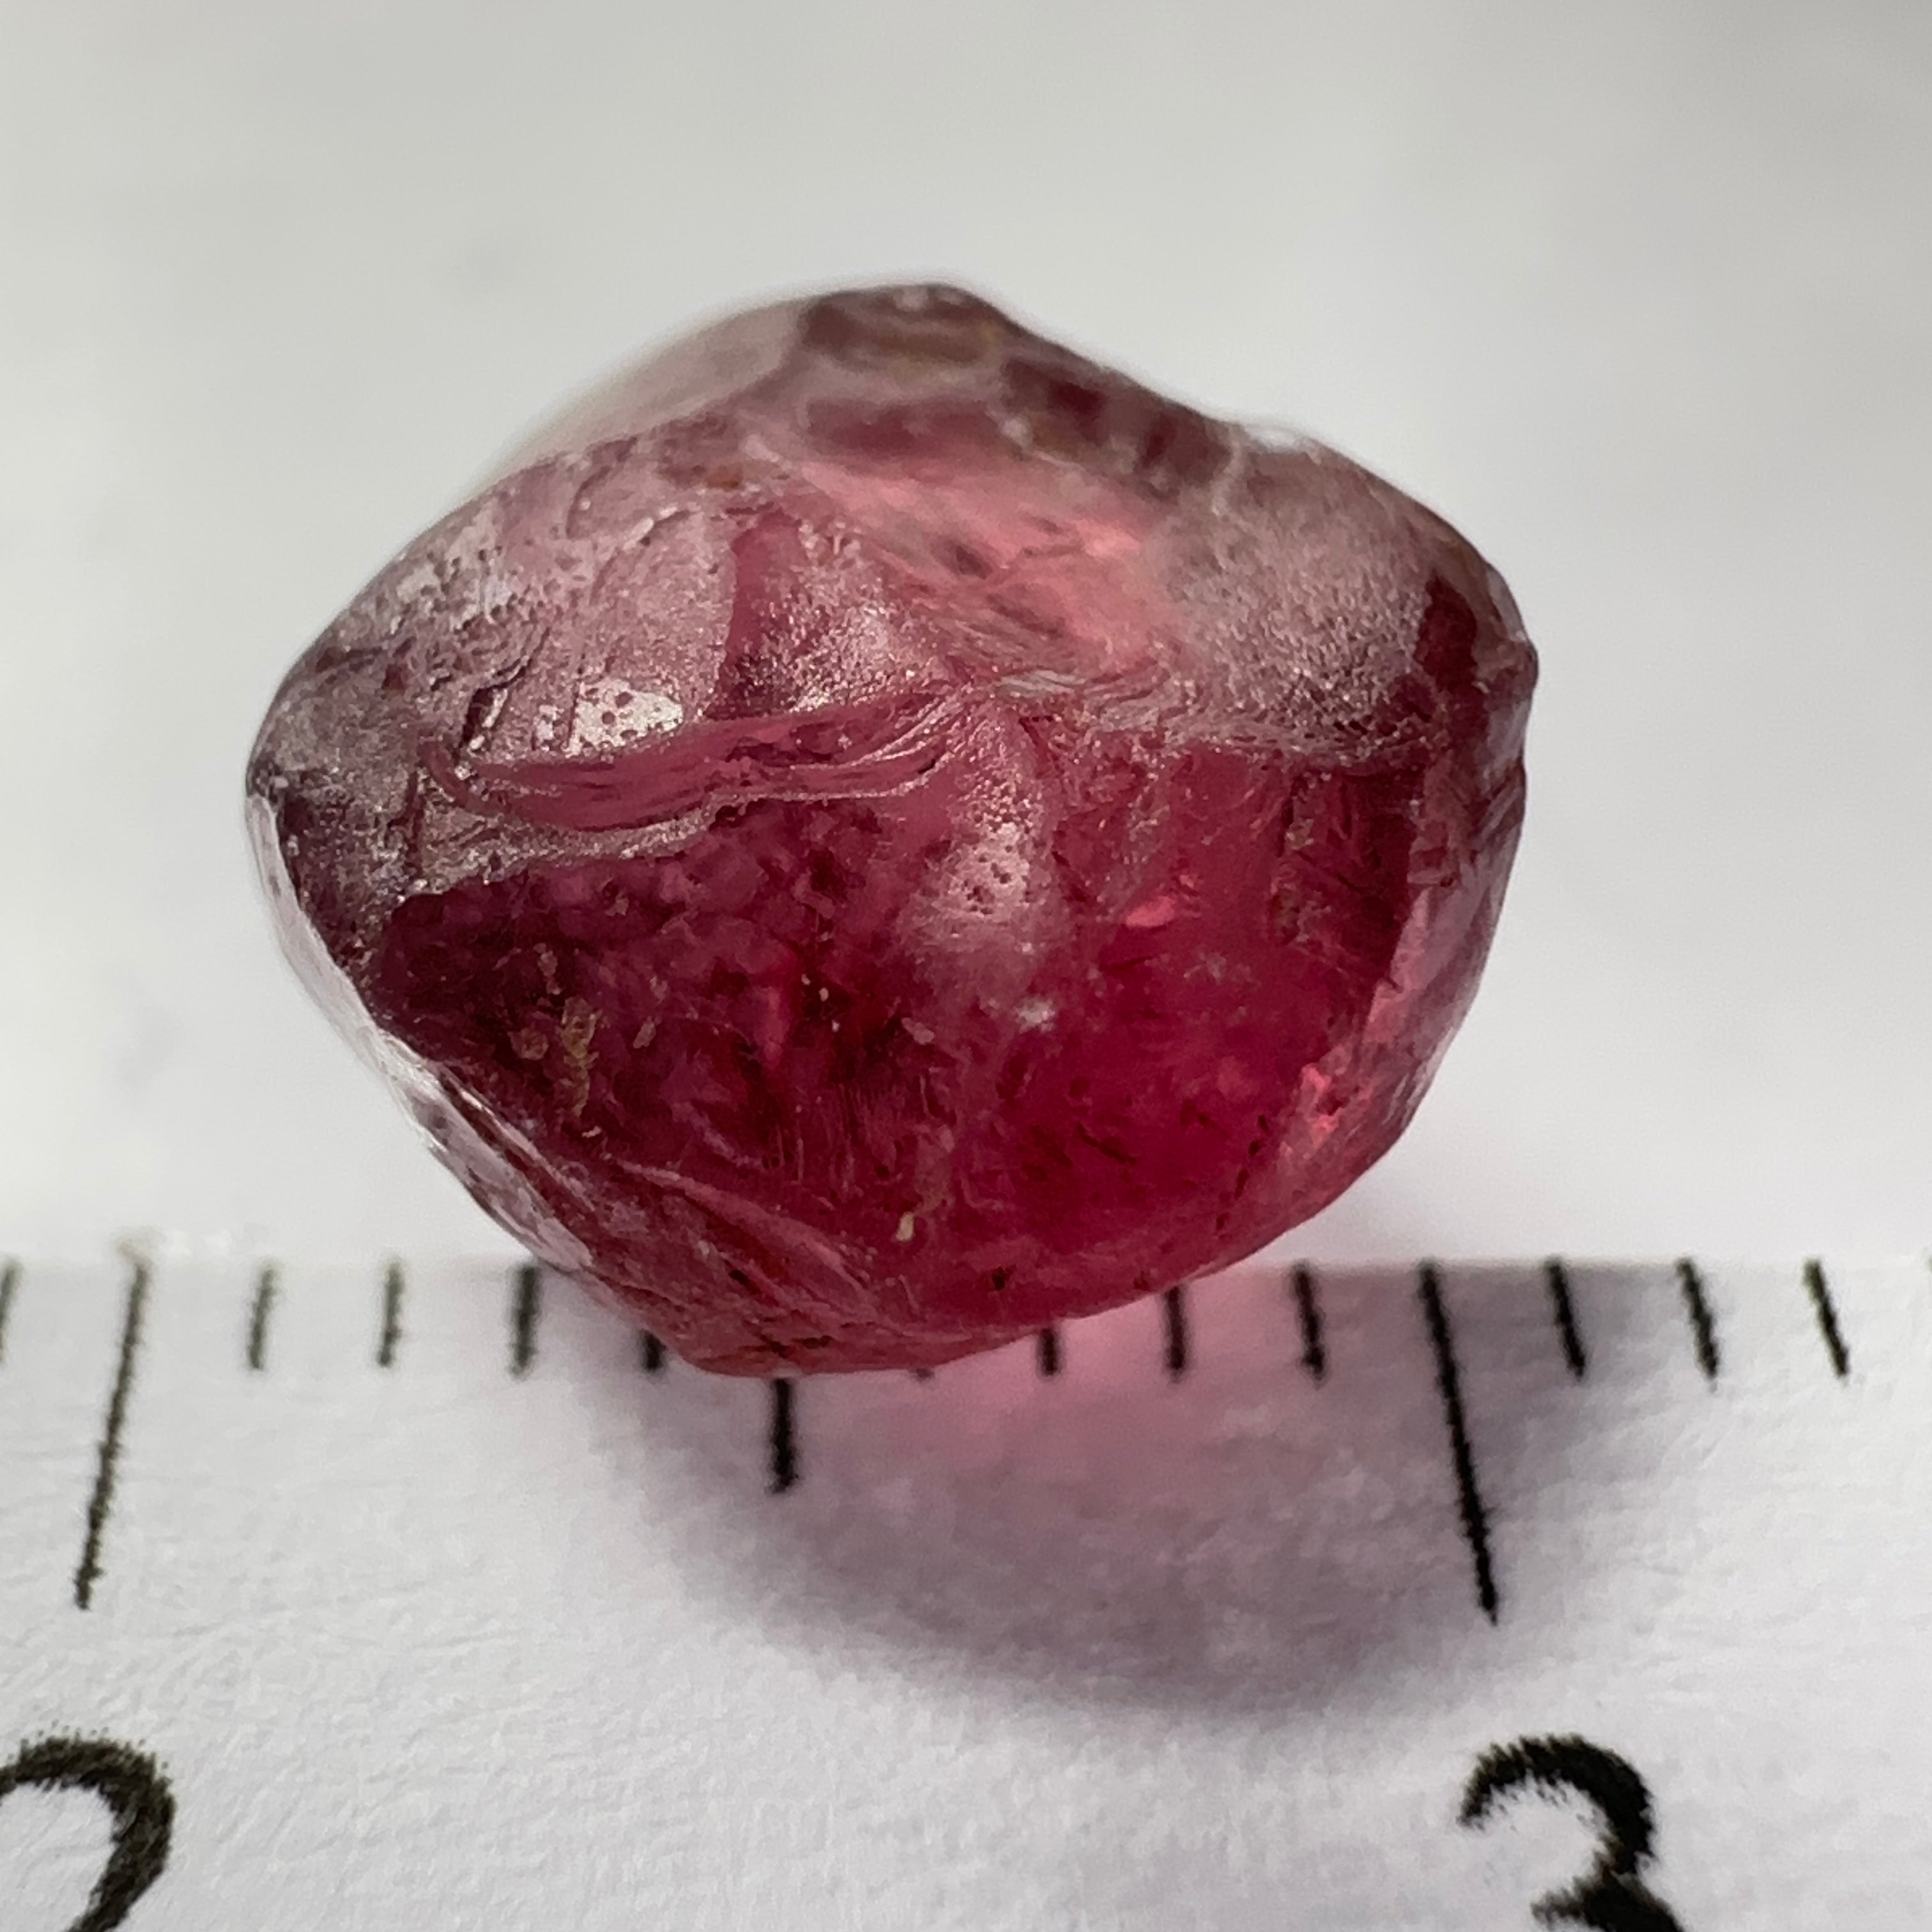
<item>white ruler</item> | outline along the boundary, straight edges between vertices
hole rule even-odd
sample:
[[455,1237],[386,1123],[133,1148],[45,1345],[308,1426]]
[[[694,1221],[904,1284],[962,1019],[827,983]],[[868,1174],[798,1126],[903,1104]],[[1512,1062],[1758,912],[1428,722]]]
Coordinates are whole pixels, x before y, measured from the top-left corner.
[[1932,1924],[1932,1282],[1925,1270],[1476,1269],[1233,1277],[939,1372],[768,1386],[710,1379],[662,1358],[570,1289],[488,1268],[26,1265],[0,1278],[0,1902],[4,1932],[346,1932],[349,1930],[1168,1932],[1505,1932],[1540,1922],[1633,1932],[1882,1932]]

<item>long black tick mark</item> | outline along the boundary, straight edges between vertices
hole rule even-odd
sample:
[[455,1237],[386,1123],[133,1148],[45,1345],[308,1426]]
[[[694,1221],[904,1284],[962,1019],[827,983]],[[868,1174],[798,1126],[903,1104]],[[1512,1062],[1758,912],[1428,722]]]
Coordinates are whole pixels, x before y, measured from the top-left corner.
[[12,1309],[22,1271],[18,1259],[10,1258],[0,1266],[0,1363],[4,1363],[8,1330]]
[[1544,1274],[1554,1320],[1567,1366],[1574,1379],[1582,1381],[1587,1373],[1588,1359],[1576,1316],[1567,1270],[1562,1261],[1552,1256],[1544,1263]]
[[656,1376],[662,1372],[666,1363],[666,1352],[663,1342],[654,1334],[646,1330],[640,1334],[640,1360],[642,1370],[647,1375]]
[[520,1265],[514,1275],[512,1311],[512,1340],[510,1367],[512,1376],[520,1378],[527,1376],[536,1360],[537,1328],[541,1306],[542,1271],[534,1262]]
[[782,1494],[794,1486],[799,1476],[794,1383],[788,1378],[778,1378],[770,1382],[770,1488],[772,1494]]
[[1820,1262],[1814,1258],[1804,1264],[1804,1280],[1834,1375],[1842,1381],[1849,1376],[1850,1367],[1849,1350],[1844,1340],[1834,1303]]
[[1057,1328],[1050,1327],[1039,1330],[1036,1336],[1036,1366],[1040,1376],[1048,1378],[1058,1376],[1062,1369],[1062,1352],[1060,1335]]
[[1418,1288],[1436,1365],[1437,1384],[1450,1438],[1461,1528],[1472,1561],[1478,1604],[1491,1622],[1498,1620],[1499,1602],[1490,1546],[1487,1514],[1480,1492],[1449,1321],[1442,1293],[1439,1274],[1434,1264],[1424,1263],[1418,1272]]
[[382,1318],[375,1360],[378,1366],[387,1369],[394,1366],[402,1336],[401,1313],[405,1286],[405,1276],[401,1262],[392,1260],[386,1270],[383,1282]]
[[271,1263],[260,1270],[251,1301],[246,1339],[245,1358],[247,1368],[252,1372],[264,1372],[267,1362],[267,1343],[270,1320],[278,1288],[277,1270]]
[[1677,1276],[1692,1333],[1698,1365],[1707,1382],[1714,1385],[1720,1372],[1720,1358],[1714,1313],[1700,1274],[1694,1263],[1687,1257],[1677,1262]]
[[1305,1264],[1298,1264],[1292,1270],[1290,1284],[1297,1312],[1302,1346],[1301,1364],[1315,1382],[1320,1384],[1326,1378],[1327,1363],[1322,1319],[1313,1270]]
[[1186,1374],[1190,1364],[1190,1338],[1187,1306],[1184,1288],[1177,1286],[1166,1291],[1162,1297],[1164,1342],[1164,1364],[1169,1379],[1178,1381]]
[[87,1509],[83,1546],[74,1579],[74,1599],[77,1609],[89,1610],[101,1571],[103,1541],[113,1500],[124,1428],[134,1380],[150,1282],[150,1271],[145,1261],[134,1263],[125,1295],[116,1370],[101,1434],[97,1446],[97,1471]]

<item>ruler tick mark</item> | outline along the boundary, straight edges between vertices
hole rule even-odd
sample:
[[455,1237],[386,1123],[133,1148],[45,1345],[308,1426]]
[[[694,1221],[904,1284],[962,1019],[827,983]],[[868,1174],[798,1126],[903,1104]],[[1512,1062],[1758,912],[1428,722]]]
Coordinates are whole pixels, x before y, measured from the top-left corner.
[[102,1546],[113,1498],[127,1412],[133,1388],[151,1277],[146,1261],[134,1262],[126,1292],[116,1372],[97,1452],[96,1476],[87,1508],[83,1546],[74,1578],[74,1600],[77,1609],[89,1610],[102,1568]]
[[770,1492],[774,1495],[784,1493],[794,1486],[799,1478],[794,1384],[789,1378],[775,1378],[770,1384],[771,1405],[769,1437]]
[[519,1265],[514,1274],[512,1315],[512,1342],[510,1370],[512,1376],[520,1378],[528,1374],[536,1360],[537,1327],[541,1306],[542,1273],[533,1261]]
[[1326,1378],[1327,1360],[1322,1315],[1313,1270],[1306,1264],[1296,1264],[1292,1273],[1290,1286],[1296,1309],[1302,1345],[1301,1365],[1318,1384]]
[[1834,1373],[1840,1381],[1848,1378],[1850,1368],[1850,1353],[1844,1337],[1836,1307],[1820,1261],[1814,1258],[1804,1263],[1804,1281]]
[[1568,1368],[1574,1379],[1582,1381],[1587,1375],[1588,1358],[1576,1318],[1567,1269],[1561,1259],[1552,1256],[1545,1262],[1544,1272],[1554,1320]]
[[1038,1331],[1036,1338],[1036,1367],[1041,1377],[1050,1378],[1059,1376],[1062,1366],[1062,1353],[1060,1337],[1057,1328],[1048,1327]]
[[1166,1291],[1162,1298],[1164,1342],[1164,1364],[1169,1379],[1178,1381],[1185,1376],[1190,1364],[1190,1339],[1187,1308],[1184,1287],[1177,1286]]
[[405,1274],[400,1261],[392,1261],[386,1269],[383,1280],[382,1318],[375,1360],[377,1366],[387,1370],[394,1366],[402,1335],[401,1312],[405,1287]]
[[1499,1598],[1490,1544],[1487,1513],[1480,1492],[1451,1330],[1436,1266],[1424,1262],[1418,1270],[1418,1288],[1435,1362],[1437,1387],[1444,1409],[1458,1496],[1458,1519],[1472,1558],[1478,1604],[1484,1616],[1493,1624],[1499,1618]]
[[260,1269],[251,1302],[245,1347],[245,1364],[250,1372],[262,1372],[266,1370],[268,1334],[271,1316],[278,1290],[278,1273],[274,1264],[266,1264]]
[[1688,1258],[1679,1259],[1676,1272],[1691,1329],[1699,1366],[1708,1384],[1715,1384],[1720,1367],[1720,1357],[1714,1312],[1700,1273],[1693,1261]]
[[9,1258],[0,1268],[0,1363],[4,1363],[8,1327],[22,1270],[18,1258]]
[[666,1352],[662,1341],[652,1332],[640,1331],[640,1366],[645,1374],[652,1376],[661,1374],[666,1366]]

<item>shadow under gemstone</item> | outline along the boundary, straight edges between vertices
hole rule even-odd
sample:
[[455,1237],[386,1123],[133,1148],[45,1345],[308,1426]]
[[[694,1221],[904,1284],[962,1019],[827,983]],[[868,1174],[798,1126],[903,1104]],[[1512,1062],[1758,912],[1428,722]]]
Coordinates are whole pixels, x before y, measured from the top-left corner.
[[[1322,1702],[1354,1678],[1428,1672],[1498,1641],[1497,1626],[1532,1612],[1511,1598],[1517,1558],[1535,1535],[1545,1478],[1578,1462],[1572,1442],[1605,1412],[1581,1390],[1540,1268],[1442,1270],[1430,1291],[1412,1270],[1304,1275],[1250,1265],[1166,1300],[1157,1298],[932,1376],[878,1375],[808,1379],[767,1402],[752,1442],[752,1400],[719,1401],[717,1382],[676,1366],[650,1391],[650,1484],[676,1486],[681,1508],[664,1515],[687,1580],[719,1610],[802,1646],[857,1643],[924,1675],[980,1672],[1047,1696],[1163,1709],[1284,1708]],[[1586,1306],[1594,1342],[1613,1352],[1632,1298],[1606,1293]]]

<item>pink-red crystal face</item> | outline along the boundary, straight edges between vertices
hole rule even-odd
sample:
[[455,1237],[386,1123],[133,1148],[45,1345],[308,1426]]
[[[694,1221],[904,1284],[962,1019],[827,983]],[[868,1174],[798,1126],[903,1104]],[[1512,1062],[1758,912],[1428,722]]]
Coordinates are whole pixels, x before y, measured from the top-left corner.
[[1499,905],[1522,810],[1520,746],[1535,662],[1500,579],[1448,525],[1330,451],[1258,442],[1034,337],[968,294],[917,286],[848,293],[747,314],[694,336],[592,398],[494,484],[404,550],[295,665],[262,725],[248,781],[259,856],[287,947],[315,991],[390,1077],[476,1198],[531,1246],[707,1367],[747,1374],[930,1364],[1204,1274],[1240,1257],[1334,1198],[1396,1138],[1472,996]]

